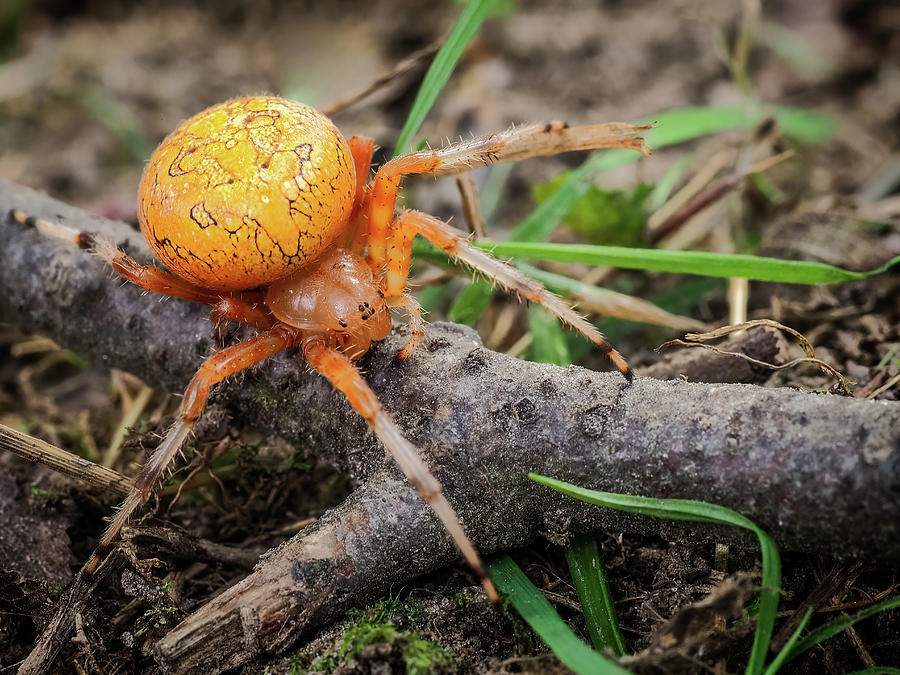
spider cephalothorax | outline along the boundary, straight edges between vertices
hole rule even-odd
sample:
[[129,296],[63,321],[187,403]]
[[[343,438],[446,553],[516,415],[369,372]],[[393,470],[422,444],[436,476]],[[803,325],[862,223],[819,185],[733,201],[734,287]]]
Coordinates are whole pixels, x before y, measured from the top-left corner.
[[[149,161],[139,190],[139,219],[149,245],[171,271],[141,265],[111,245],[98,241],[91,248],[122,276],[145,289],[210,305],[213,322],[237,321],[260,330],[258,335],[226,348],[204,362],[189,384],[174,424],[134,481],[135,487],[114,518],[85,570],[90,574],[134,510],[147,499],[202,412],[211,385],[286,348],[299,345],[311,367],[329,379],[366,421],[445,527],[493,600],[497,597],[476,552],[429,469],[386,412],[351,361],[390,332],[390,307],[404,307],[410,315],[412,333],[398,357],[410,357],[424,332],[420,306],[406,291],[413,238],[418,234],[501,285],[546,308],[604,350],[627,380],[633,376],[625,361],[587,321],[536,282],[467,243],[465,236],[437,218],[413,210],[394,215],[397,191],[403,174],[447,175],[498,162],[603,147],[628,148],[648,152],[636,133],[648,128],[622,124],[604,124],[571,128],[560,123],[536,124],[442,148],[402,156],[385,163],[367,183],[374,142],[361,136],[345,140],[329,119],[303,104],[275,97],[238,98],[201,111],[166,138]],[[74,233],[76,242],[89,241],[82,233]]]
[[270,285],[266,294],[267,305],[276,319],[301,330],[308,335],[319,335],[332,341],[352,358],[366,352],[373,341],[381,340],[390,332],[391,320],[389,309],[379,288],[379,281],[361,256],[343,248],[332,248],[314,262],[288,277]]

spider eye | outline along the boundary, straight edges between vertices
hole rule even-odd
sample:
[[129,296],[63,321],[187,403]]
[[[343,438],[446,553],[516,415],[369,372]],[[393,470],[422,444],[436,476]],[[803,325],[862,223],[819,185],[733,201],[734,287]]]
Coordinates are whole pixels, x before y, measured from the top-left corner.
[[344,319],[339,319],[338,321],[339,325],[343,328],[347,328],[348,324],[347,323]]

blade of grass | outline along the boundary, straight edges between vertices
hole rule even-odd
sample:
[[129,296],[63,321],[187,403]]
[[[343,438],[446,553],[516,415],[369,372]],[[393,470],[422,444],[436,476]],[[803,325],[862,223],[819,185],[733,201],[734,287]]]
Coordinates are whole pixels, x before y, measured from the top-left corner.
[[676,186],[690,166],[697,161],[696,156],[692,154],[683,157],[673,164],[656,184],[650,196],[647,206],[650,214],[660,209],[670,197]]
[[[523,262],[514,261],[514,266],[531,278],[542,283],[550,291],[560,296],[575,295],[585,309],[607,317],[618,317],[633,323],[637,328],[642,322],[676,328],[680,330],[699,330],[702,323],[677,314],[687,312],[698,304],[701,297],[712,288],[718,288],[722,282],[708,279],[685,281],[670,293],[663,294],[651,302],[601,287],[587,284],[574,278],[540,269]],[[479,283],[466,285],[459,293],[448,314],[448,320],[473,326],[487,307],[481,305],[482,300],[490,301],[490,295],[482,296],[477,291]],[[445,252],[420,237],[414,240],[413,253],[417,259],[426,260],[442,267],[454,267],[454,263]],[[430,288],[419,292],[423,309],[434,289]],[[610,330],[609,326],[604,325],[604,332]]]
[[395,157],[405,152],[407,145],[421,125],[450,76],[464,50],[483,22],[487,14],[494,4],[495,0],[472,0],[466,6],[443,46],[439,50],[427,71],[396,144],[393,155]]
[[584,613],[587,626],[595,649],[600,651],[609,646],[617,656],[623,656],[626,652],[626,646],[616,618],[615,610],[596,539],[592,537],[579,537],[565,548],[566,558]]
[[487,564],[491,579],[501,593],[505,595],[516,610],[522,617],[551,649],[564,665],[580,675],[628,675],[629,671],[592,650],[575,635],[545,598],[510,557],[503,555]]
[[837,618],[815,629],[794,645],[787,657],[788,662],[817,644],[845,630],[857,622],[883,611],[900,607],[900,596],[895,596],[881,601],[863,609],[852,615]]
[[764,675],[775,675],[786,661],[791,650],[798,640],[803,630],[808,623],[812,615],[814,607],[809,606],[803,618],[789,639],[766,669]]
[[631,321],[636,321],[676,328],[680,330],[692,330],[704,324],[687,317],[677,316],[654,304],[645,300],[598,286],[591,285],[567,276],[543,270],[521,262],[515,262],[514,266],[531,278],[542,283],[547,289],[558,295],[573,296],[580,307],[606,317],[616,317]]
[[86,89],[82,95],[82,103],[96,119],[112,133],[131,158],[143,163],[152,153],[155,146],[144,133],[137,119],[130,109],[118,100],[109,95],[100,87]]
[[773,539],[748,518],[726,507],[693,500],[651,498],[602,492],[578,487],[555,479],[534,474],[528,474],[531,479],[585,502],[619,510],[660,518],[737,526],[754,532],[760,541],[762,562],[762,581],[759,598],[756,630],[746,671],[749,675],[760,675],[763,671],[765,659],[771,639],[778,606],[781,581],[781,570],[780,555]]
[[583,244],[558,244],[542,242],[508,242],[502,243],[478,242],[474,244],[496,255],[521,258],[604,265],[630,269],[637,269],[718,277],[740,277],[753,280],[811,284],[835,283],[860,280],[880,274],[900,262],[900,255],[876,269],[865,272],[855,272],[818,262],[784,260],[740,254],[723,254],[700,251],[679,251],[656,249],[641,249]]
[[848,673],[847,675],[900,675],[900,668],[883,666],[874,667]]

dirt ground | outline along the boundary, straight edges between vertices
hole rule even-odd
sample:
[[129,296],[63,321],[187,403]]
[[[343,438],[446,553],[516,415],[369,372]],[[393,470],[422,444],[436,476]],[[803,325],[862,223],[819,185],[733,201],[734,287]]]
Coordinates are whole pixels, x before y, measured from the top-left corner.
[[[830,113],[839,123],[831,141],[813,145],[790,142],[770,128],[720,134],[655,153],[653,157],[603,176],[604,188],[633,188],[640,181],[655,183],[686,156],[693,159],[679,187],[724,153],[731,165],[749,147],[796,153],[767,173],[779,198],[744,180],[722,200],[678,230],[680,247],[822,261],[856,270],[873,269],[900,252],[900,12],[890,1],[763,2],[745,69],[730,67],[728,58],[757,2],[685,0],[674,2],[501,2],[465,54],[419,134],[433,140],[485,134],[518,123],[561,118],[572,124],[642,119],[671,108],[741,103],[744,72],[749,93],[763,101]],[[159,141],[189,115],[231,96],[273,92],[323,108],[349,97],[411,55],[445,37],[461,9],[456,2],[168,2],[144,9],[125,2],[67,2],[35,1],[17,23],[14,10],[0,11],[0,176],[106,217],[137,223],[135,194],[144,162]],[[148,650],[184,614],[243,576],[255,557],[341,501],[353,489],[353,480],[316,461],[314,448],[298,448],[256,432],[248,421],[204,436],[199,455],[165,487],[153,520],[250,552],[227,560],[136,567],[100,593],[56,665],[56,672],[159,672]],[[464,569],[443,570],[298,642],[292,651],[252,672],[402,673],[409,646],[428,640],[445,651],[424,649],[434,672],[483,673],[568,672],[513,612],[489,605]],[[131,474],[177,407],[177,399],[119,371],[109,373],[40,336],[24,334],[11,324],[0,324],[0,422]],[[94,545],[117,496],[89,491],[45,469],[0,454],[0,673],[14,672],[53,612],[54,602]],[[668,621],[683,607],[706,598],[726,577],[758,571],[757,550],[732,547],[724,565],[710,549],[608,532],[600,540],[621,625],[637,672],[742,672],[751,637],[739,624],[722,633],[692,628],[692,638],[666,649],[659,643]],[[750,318],[773,318],[806,334],[821,358],[854,382],[855,395],[894,402],[899,398],[897,347],[900,343],[900,275],[896,271],[865,281],[823,288],[751,283],[748,308]],[[784,552],[784,614],[816,594],[823,620],[864,605],[895,589],[897,566]],[[900,666],[900,611],[871,618],[786,667],[784,673],[845,673],[875,664]],[[332,116],[345,135],[368,134],[381,146],[376,163],[390,153],[427,65],[423,58],[375,92]],[[530,188],[580,164],[582,156],[567,155],[513,165],[491,210],[487,234],[498,241],[535,206]],[[546,541],[513,556],[576,631],[587,633],[562,550]],[[640,373],[678,377],[685,364],[665,365],[653,348],[678,334],[668,328],[633,331],[615,345]],[[529,325],[519,305],[499,297],[477,325],[488,347],[515,351]],[[445,179],[410,181],[405,201],[439,216],[463,223],[456,183]],[[834,379],[811,367],[776,371],[753,369],[737,378],[763,385],[830,390]],[[616,288],[647,299],[680,288],[683,277],[629,273],[604,277]],[[728,323],[728,299],[721,283],[685,312],[708,324]],[[353,659],[338,654],[349,633],[391,623],[397,635],[364,638]],[[447,278],[422,267],[417,285]],[[606,369],[602,356],[587,355],[583,364]],[[552,267],[576,276],[589,273],[574,267]],[[572,241],[575,235],[561,227],[557,239]]]

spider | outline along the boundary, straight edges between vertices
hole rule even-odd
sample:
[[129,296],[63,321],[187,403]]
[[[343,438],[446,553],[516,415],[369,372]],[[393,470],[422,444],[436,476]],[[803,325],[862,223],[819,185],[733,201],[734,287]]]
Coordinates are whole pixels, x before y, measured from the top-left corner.
[[397,358],[410,358],[425,333],[421,307],[406,290],[413,238],[418,234],[489,278],[530,301],[537,302],[603,349],[626,379],[633,379],[628,365],[593,326],[538,283],[468,243],[464,234],[433,216],[407,209],[395,217],[395,202],[401,178],[407,174],[450,175],[497,162],[603,147],[629,148],[648,154],[639,133],[647,128],[623,124],[604,124],[571,128],[561,123],[531,125],[433,150],[408,154],[387,162],[368,180],[374,145],[371,139],[355,136],[346,141],[328,117],[303,104],[278,97],[260,96],[233,99],[206,109],[183,123],[158,146],[143,174],[139,192],[139,222],[150,247],[168,270],[140,264],[110,243],[85,233],[74,233],[76,242],[107,262],[120,276],[146,290],[210,305],[210,320],[219,327],[232,320],[258,329],[257,335],[219,351],[200,366],[187,388],[174,423],[136,477],[133,490],[116,512],[84,571],[93,573],[133,512],[148,499],[201,414],[212,385],[287,348],[299,346],[309,365],[333,384],[366,421],[423,499],[429,504],[492,600],[498,597],[473,546],[427,465],[382,407],[353,362],[384,337],[391,331],[390,307],[402,307],[410,314],[410,335]]

